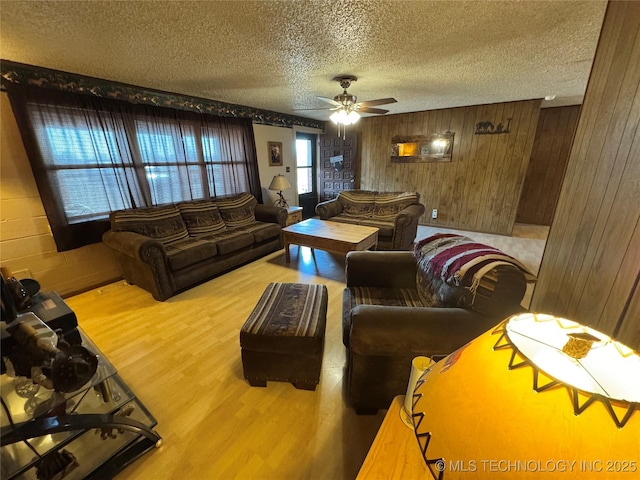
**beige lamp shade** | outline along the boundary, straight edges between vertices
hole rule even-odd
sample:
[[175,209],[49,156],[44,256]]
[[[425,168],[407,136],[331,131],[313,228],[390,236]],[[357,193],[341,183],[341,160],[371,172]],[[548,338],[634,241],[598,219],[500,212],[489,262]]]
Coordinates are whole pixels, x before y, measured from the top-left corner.
[[288,208],[288,204],[286,200],[282,194],[282,191],[291,188],[290,184],[285,176],[280,174],[274,176],[268,189],[278,192],[278,198],[275,202],[275,205],[284,208]]
[[482,335],[430,368],[417,382],[413,397],[412,416],[417,440],[427,466],[435,479],[537,479],[635,478],[640,470],[640,357],[637,352],[601,333],[568,320],[547,315],[528,313],[511,317],[496,328]]
[[282,191],[291,188],[290,184],[285,176],[281,174],[277,174],[279,175],[275,175],[270,184],[269,190],[276,191]]

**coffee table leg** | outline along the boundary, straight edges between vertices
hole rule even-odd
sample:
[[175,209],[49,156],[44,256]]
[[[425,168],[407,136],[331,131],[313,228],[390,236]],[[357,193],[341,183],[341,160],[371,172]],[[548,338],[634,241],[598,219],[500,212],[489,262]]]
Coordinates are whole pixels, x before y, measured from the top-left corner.
[[286,242],[285,243],[285,249],[286,263],[290,263],[290,244]]

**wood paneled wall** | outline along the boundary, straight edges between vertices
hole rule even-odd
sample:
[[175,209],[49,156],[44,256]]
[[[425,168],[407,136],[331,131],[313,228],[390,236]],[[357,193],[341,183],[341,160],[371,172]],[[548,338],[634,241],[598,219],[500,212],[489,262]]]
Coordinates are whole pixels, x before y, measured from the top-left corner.
[[[360,188],[385,191],[418,191],[421,195],[421,201],[426,207],[426,212],[420,219],[421,224],[503,234],[510,234],[514,223],[522,186],[536,130],[541,100],[525,101],[484,105],[364,118],[359,122],[360,134],[360,159],[361,163]],[[391,163],[391,138],[396,135],[400,136],[440,133],[450,131],[455,134],[452,161],[437,163]],[[490,121],[496,126],[501,123],[506,127],[511,117],[510,134],[475,135],[475,125],[482,121]],[[438,209],[438,219],[432,220],[431,215],[432,209]]]
[[640,290],[637,285],[640,269],[640,94],[640,2],[615,2],[608,4],[600,39],[586,93],[558,205],[549,236],[532,302],[532,309],[565,316],[615,336],[633,348],[640,349]]
[[524,182],[515,222],[521,223],[543,225],[551,225],[559,196],[580,111],[580,105],[541,109],[530,160]]

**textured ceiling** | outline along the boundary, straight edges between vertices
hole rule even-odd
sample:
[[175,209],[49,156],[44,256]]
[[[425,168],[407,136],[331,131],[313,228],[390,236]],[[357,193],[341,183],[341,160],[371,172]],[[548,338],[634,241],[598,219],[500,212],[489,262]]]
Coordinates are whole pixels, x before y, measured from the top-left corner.
[[315,96],[333,97],[342,91],[332,78],[343,73],[359,77],[349,90],[360,101],[394,96],[398,103],[383,107],[396,113],[537,98],[556,94],[555,102],[544,102],[547,106],[580,103],[585,90],[607,1],[400,1],[364,0],[322,1],[235,1],[0,1],[0,58],[24,63],[178,93],[324,120],[328,119],[327,111],[297,110],[328,107]]

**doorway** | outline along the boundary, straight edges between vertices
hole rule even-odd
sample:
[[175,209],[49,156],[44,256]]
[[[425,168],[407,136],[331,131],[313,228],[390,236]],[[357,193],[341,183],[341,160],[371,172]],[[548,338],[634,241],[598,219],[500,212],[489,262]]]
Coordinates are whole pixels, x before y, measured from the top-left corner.
[[340,191],[356,189],[356,173],[357,163],[355,158],[357,143],[357,134],[354,128],[348,128],[345,137],[338,136],[335,126],[328,121],[326,132],[320,136],[320,162],[319,169],[321,181],[319,195],[321,201],[326,201],[335,198]]
[[312,218],[315,214],[315,207],[318,202],[317,184],[316,179],[317,150],[316,146],[317,142],[317,137],[315,134],[296,132],[296,170],[298,203],[303,209],[302,215],[303,219]]

